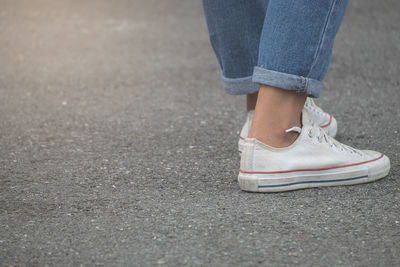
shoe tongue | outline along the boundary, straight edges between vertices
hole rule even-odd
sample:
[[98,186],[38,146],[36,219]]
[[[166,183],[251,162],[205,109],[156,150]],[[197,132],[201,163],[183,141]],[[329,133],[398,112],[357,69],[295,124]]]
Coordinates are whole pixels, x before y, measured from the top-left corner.
[[309,97],[307,97],[305,103],[305,105],[310,105],[311,103],[311,98]]
[[304,111],[304,108],[301,116],[302,123],[303,127],[304,125],[308,125],[311,124],[311,120],[307,112]]

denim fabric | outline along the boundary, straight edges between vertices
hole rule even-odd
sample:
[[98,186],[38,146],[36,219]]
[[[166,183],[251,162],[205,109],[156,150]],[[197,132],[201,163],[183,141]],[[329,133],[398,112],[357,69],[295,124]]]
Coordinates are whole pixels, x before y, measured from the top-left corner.
[[322,81],[327,71],[329,65],[334,39],[341,23],[347,4],[348,0],[203,0],[203,5],[210,37],[211,43],[221,67],[221,74],[223,86],[228,94],[248,94],[258,91],[259,83],[299,92],[304,92],[313,97],[318,97],[322,90]]

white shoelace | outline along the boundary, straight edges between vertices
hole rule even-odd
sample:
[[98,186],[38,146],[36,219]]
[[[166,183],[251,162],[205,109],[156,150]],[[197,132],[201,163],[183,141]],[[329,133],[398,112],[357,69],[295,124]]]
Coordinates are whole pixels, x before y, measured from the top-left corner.
[[355,153],[359,155],[362,155],[359,151],[351,147],[341,143],[336,140],[330,136],[322,129],[318,126],[317,125],[313,125],[308,134],[312,139],[315,135],[316,136],[318,141],[321,142],[325,141],[329,145],[332,147],[334,146],[339,149],[348,151],[351,153]]
[[302,129],[299,127],[295,126],[286,130],[285,131],[286,133],[294,131],[295,132],[301,133]]
[[[310,129],[308,133],[308,137],[312,138],[316,137],[319,143],[326,142],[329,146],[333,147],[334,146],[339,149],[343,151],[348,151],[353,154],[354,153],[355,153],[361,156],[363,154],[357,150],[351,147],[341,143],[336,140],[328,135],[325,131],[318,126],[314,124]],[[302,129],[299,127],[295,126],[284,131],[287,132],[292,132],[292,131],[296,132],[301,133]]]

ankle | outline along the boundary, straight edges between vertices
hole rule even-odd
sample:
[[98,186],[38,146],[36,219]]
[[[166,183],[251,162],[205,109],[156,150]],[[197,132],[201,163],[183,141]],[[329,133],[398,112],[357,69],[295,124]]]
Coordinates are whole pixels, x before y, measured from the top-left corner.
[[285,129],[281,128],[281,129],[274,128],[274,130],[264,131],[266,130],[261,130],[256,128],[254,131],[250,131],[249,136],[247,137],[256,139],[259,141],[272,147],[279,148],[287,147],[294,143],[298,137],[299,133],[291,131],[292,132],[286,132],[285,130],[294,126],[294,125],[290,127],[288,127]]
[[306,95],[273,87],[261,85],[259,92],[255,112],[248,138],[254,138],[273,147],[286,147],[292,144],[300,134],[296,132],[286,132],[284,131],[294,126],[301,127],[301,111],[304,105],[306,99]]

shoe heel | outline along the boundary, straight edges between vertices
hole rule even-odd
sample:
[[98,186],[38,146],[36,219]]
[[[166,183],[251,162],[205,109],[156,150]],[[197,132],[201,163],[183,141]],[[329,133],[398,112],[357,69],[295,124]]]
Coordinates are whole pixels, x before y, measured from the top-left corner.
[[248,175],[240,173],[238,177],[238,180],[239,186],[241,189],[242,190],[252,192],[259,192],[258,182],[258,178],[252,175]]
[[238,146],[238,150],[240,154],[241,154],[244,148],[244,143],[245,141],[241,139],[239,139]]
[[258,192],[258,180],[256,176],[255,175],[243,173],[242,170],[245,171],[252,171],[253,167],[254,140],[252,139],[245,141],[243,141],[242,146],[241,158],[240,165],[240,171],[238,176],[238,180],[239,186],[242,190],[247,191],[254,192]]

